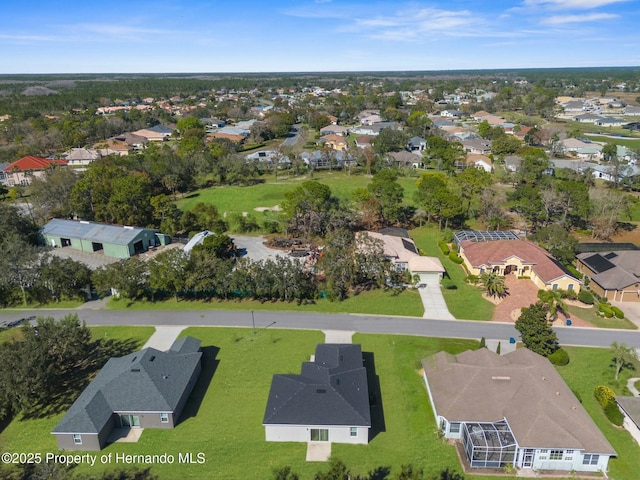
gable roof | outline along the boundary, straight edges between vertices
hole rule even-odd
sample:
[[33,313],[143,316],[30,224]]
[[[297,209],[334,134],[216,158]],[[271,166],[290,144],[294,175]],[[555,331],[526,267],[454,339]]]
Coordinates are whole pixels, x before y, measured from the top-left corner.
[[620,396],[616,396],[615,399],[618,404],[630,420],[635,424],[638,429],[640,429],[640,397]]
[[595,273],[590,278],[605,290],[618,289],[622,289],[626,287],[640,283],[640,250],[624,250],[620,251],[598,252],[600,253],[587,252],[578,254],[577,258],[590,269]]
[[111,225],[96,223],[85,221],[77,221],[61,219],[52,219],[47,224],[42,227],[41,234],[46,235],[57,236],[67,238],[73,238],[84,239],[95,242],[122,245],[127,245],[132,241],[137,238],[139,234],[148,229],[136,227]]
[[571,277],[570,273],[563,268],[561,264],[542,248],[533,243],[523,240],[509,239],[511,240],[496,240],[485,242],[462,241],[460,245],[463,253],[473,267],[479,268],[484,265],[502,264],[512,257],[519,258],[524,264],[530,264],[533,271],[546,283],[563,276]]
[[192,375],[199,365],[202,354],[199,350],[200,340],[179,340],[166,353],[149,347],[122,357],[111,358],[76,400],[53,430],[53,433],[99,433],[109,420],[113,412],[173,412],[187,388]]
[[4,171],[9,172],[16,170],[20,171],[35,170],[43,170],[53,165],[67,165],[66,160],[56,159],[47,159],[35,156],[25,156],[11,163],[5,167]]
[[547,359],[525,348],[521,348],[502,357],[487,349],[464,352],[456,356],[440,352],[422,361],[436,413],[452,422],[493,422],[506,419],[519,445],[524,448],[557,448],[582,450],[587,453],[615,455],[615,451],[558,373]]
[[333,426],[342,425],[371,427],[371,420],[369,406],[369,395],[366,370],[363,364],[361,346],[357,344],[317,344],[314,362],[302,363],[301,374],[275,374],[273,378],[264,417],[263,424],[311,425],[322,425]]

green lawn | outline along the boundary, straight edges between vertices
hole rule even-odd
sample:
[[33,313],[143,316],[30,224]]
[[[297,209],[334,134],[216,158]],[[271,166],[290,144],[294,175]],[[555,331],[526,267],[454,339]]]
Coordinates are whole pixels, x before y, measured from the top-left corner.
[[624,319],[612,318],[607,318],[599,316],[595,307],[593,308],[583,308],[572,306],[568,306],[568,310],[570,314],[578,317],[600,328],[623,329],[637,330],[638,328],[635,324],[625,317]]
[[174,310],[178,311],[187,310],[250,310],[289,311],[335,313],[349,313],[412,316],[422,317],[424,310],[418,291],[407,289],[396,295],[392,290],[373,290],[354,295],[343,301],[331,301],[324,299],[317,300],[316,303],[299,305],[295,302],[262,302],[254,300],[227,300],[199,301],[181,300],[177,302],[173,298],[164,301],[154,302],[141,301],[131,302],[124,300],[111,299],[108,303],[108,308],[116,310]]
[[599,385],[606,385],[610,387],[619,395],[630,395],[626,388],[627,379],[638,374],[640,366],[636,361],[636,371],[623,370],[618,381],[614,381],[614,370],[611,364],[611,352],[607,349],[576,347],[564,347],[570,355],[570,362],[568,366],[556,367],[568,385],[580,395],[583,405],[603,433],[617,452],[618,456],[609,462],[609,478],[615,480],[634,480],[640,478],[640,448],[627,431],[612,425],[605,416],[600,406],[593,396],[594,388]]
[[[272,176],[265,177],[266,183],[249,186],[218,186],[194,192],[177,201],[177,205],[183,210],[187,211],[193,208],[197,203],[202,202],[215,205],[222,214],[226,213],[253,212],[257,216],[262,214],[253,210],[257,207],[272,207],[282,203],[285,193],[295,188],[304,181],[309,180],[308,176],[297,177],[288,176],[283,172],[276,183]],[[329,172],[323,171],[314,173],[313,179],[329,186],[333,195],[343,200],[351,199],[352,192],[357,188],[365,188],[371,181],[371,176],[360,174],[350,174],[340,171]],[[413,195],[416,190],[417,177],[400,177],[398,181],[403,187],[405,191],[405,203],[413,205]]]
[[442,239],[442,235],[435,226],[425,226],[411,230],[410,234],[417,246],[430,256],[437,256],[441,261],[449,276],[455,284],[456,289],[442,289],[444,298],[450,312],[455,318],[471,320],[491,320],[495,306],[482,297],[482,290],[465,282],[466,273],[461,265],[456,264],[443,255],[437,243]]
[[[584,135],[594,141],[601,142],[609,143],[613,143],[617,145],[625,146],[629,148],[634,149],[640,148],[640,138],[611,138],[604,135],[589,134]],[[627,136],[629,133],[627,130]]]

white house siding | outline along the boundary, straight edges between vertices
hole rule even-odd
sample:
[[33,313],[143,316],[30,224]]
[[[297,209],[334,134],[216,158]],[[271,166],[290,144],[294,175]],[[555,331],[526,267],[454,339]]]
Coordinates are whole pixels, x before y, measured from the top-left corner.
[[[624,416],[623,426],[631,435],[640,446],[640,429],[625,413]],[[620,410],[624,413],[622,409]]]
[[[593,465],[583,465],[584,454],[578,450],[574,450],[572,455],[565,453],[562,460],[552,460],[549,458],[551,449],[537,449],[535,453],[533,468],[539,470],[579,471],[586,472],[598,472],[607,470],[609,455],[599,455],[597,463]],[[587,455],[591,458],[590,454]]]
[[350,435],[351,431],[351,427],[347,426],[303,426],[281,425],[265,425],[266,441],[285,442],[309,442],[311,439],[311,429],[328,429],[328,442],[333,443],[360,444],[367,444],[369,434],[368,427],[355,427],[357,430],[357,435],[353,437]]

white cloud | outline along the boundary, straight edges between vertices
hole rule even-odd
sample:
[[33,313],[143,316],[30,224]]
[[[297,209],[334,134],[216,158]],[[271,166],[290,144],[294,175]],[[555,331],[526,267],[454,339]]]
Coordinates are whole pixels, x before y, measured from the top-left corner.
[[576,15],[555,15],[547,18],[542,21],[542,23],[550,25],[555,25],[571,23],[594,22],[594,21],[609,20],[614,19],[620,17],[614,14],[600,13],[592,13],[594,14]]
[[524,4],[528,6],[547,6],[559,9],[591,9],[609,5],[629,1],[627,0],[525,0]]

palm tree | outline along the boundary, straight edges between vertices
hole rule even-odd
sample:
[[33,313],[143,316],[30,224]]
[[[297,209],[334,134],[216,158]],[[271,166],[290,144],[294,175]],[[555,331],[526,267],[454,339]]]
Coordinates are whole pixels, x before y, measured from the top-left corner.
[[480,280],[489,296],[494,297],[502,298],[508,294],[508,290],[506,286],[504,277],[498,275],[494,273],[482,273],[480,276]]
[[558,310],[564,313],[566,309],[566,305],[562,299],[561,292],[556,290],[538,290],[538,297],[541,302],[547,310],[547,321],[553,322],[557,317]]

